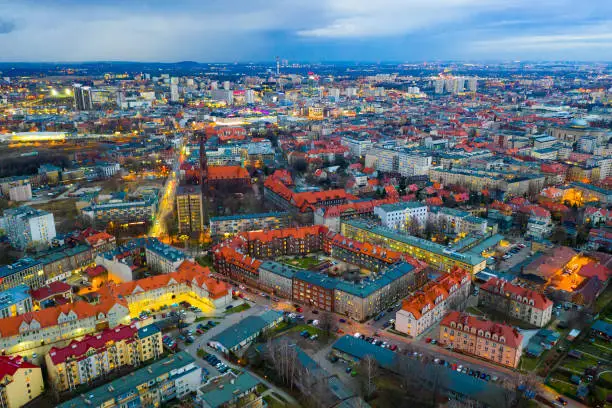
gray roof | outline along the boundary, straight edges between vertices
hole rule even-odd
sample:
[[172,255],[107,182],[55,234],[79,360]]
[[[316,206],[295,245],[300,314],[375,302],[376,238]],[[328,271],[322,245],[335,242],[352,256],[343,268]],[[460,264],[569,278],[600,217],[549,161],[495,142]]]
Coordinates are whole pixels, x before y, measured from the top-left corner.
[[[138,393],[136,387],[155,379],[172,371],[184,367],[196,360],[186,352],[182,351],[174,355],[158,361],[144,368],[134,371],[107,384],[86,392],[80,396],[58,405],[57,408],[74,408],[86,406],[91,406],[95,407],[100,406],[110,400],[121,397],[125,397],[134,393]],[[193,370],[199,369],[196,365]],[[187,374],[184,371],[181,375]]]
[[217,387],[205,391],[206,386],[202,387],[200,390],[199,398],[207,403],[210,407],[214,408],[222,406],[235,399],[237,394],[241,394],[257,387],[260,382],[257,378],[245,371],[241,373],[232,381],[223,382],[223,388]]
[[261,264],[259,270],[264,269],[270,272],[281,276],[285,278],[292,279],[296,273],[300,271],[300,269],[284,264],[279,263],[274,261],[266,261]]
[[211,338],[211,341],[217,342],[224,346],[226,349],[231,350],[245,340],[259,333],[283,316],[282,312],[271,310],[257,316],[249,316],[224,330]]

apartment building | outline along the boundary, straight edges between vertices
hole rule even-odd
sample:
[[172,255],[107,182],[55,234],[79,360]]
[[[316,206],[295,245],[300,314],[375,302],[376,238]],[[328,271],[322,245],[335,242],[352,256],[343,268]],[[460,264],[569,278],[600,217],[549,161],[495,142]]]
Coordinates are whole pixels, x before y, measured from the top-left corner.
[[444,246],[430,241],[405,234],[380,226],[357,220],[348,220],[342,223],[341,229],[342,235],[363,242],[369,242],[396,251],[405,253],[411,257],[421,260],[432,266],[442,270],[449,271],[455,267],[463,269],[475,274],[483,270],[486,265],[485,259],[478,255],[469,253],[458,253]]
[[271,230],[284,228],[288,225],[289,219],[289,212],[268,212],[270,213],[248,214],[240,214],[228,216],[211,217],[210,222],[210,233],[212,237],[226,237],[234,235],[238,233],[253,230]]
[[258,273],[259,277],[258,281],[261,285],[270,290],[276,295],[287,298],[291,298],[293,293],[293,279],[295,275],[300,269],[291,267],[291,266],[272,261],[265,261],[258,267]]
[[429,282],[416,292],[403,301],[401,309],[396,314],[396,318],[395,327],[397,331],[407,334],[412,337],[417,336],[442,319],[451,308],[459,308],[463,302],[468,298],[470,292],[471,278],[470,274],[463,270],[457,268],[433,281]]
[[468,212],[452,208],[442,207],[435,208],[432,208],[428,218],[438,224],[444,232],[454,234],[471,234],[469,233],[485,234],[487,231],[488,224],[486,220],[482,218],[473,216]]
[[398,200],[387,196],[387,198],[378,200],[363,201],[353,202],[345,204],[317,208],[314,214],[314,225],[323,225],[335,232],[340,232],[341,221],[356,218],[367,216],[374,214],[374,209],[383,204],[389,204],[396,203]]
[[43,264],[39,261],[26,257],[12,264],[0,266],[0,290],[6,290],[20,285],[25,284],[32,289],[37,289],[45,284],[45,277],[43,268]]
[[93,223],[95,228],[104,228],[111,222],[118,224],[143,223],[150,222],[156,213],[157,203],[156,198],[148,197],[140,200],[121,202],[112,202],[100,204],[95,204],[82,208],[83,215],[89,218]]
[[42,263],[45,277],[45,284],[56,281],[65,280],[75,273],[79,273],[88,267],[93,265],[94,257],[90,246],[82,244],[73,247],[69,246],[64,246],[57,248],[51,248],[45,251],[42,251],[36,254],[36,259]]
[[145,408],[161,406],[165,403],[174,399],[181,398],[192,392],[196,392],[201,383],[202,370],[196,363],[194,358],[186,352],[182,351],[176,354],[155,362],[144,368],[139,369],[126,376],[117,379],[66,402],[59,404],[57,408],[78,408],[84,406],[95,408],[122,407],[140,407]]
[[533,174],[519,174],[511,172],[495,171],[485,171],[463,168],[444,169],[440,168],[432,168],[429,172],[430,179],[445,185],[464,185],[473,191],[479,191],[485,188],[491,189],[496,188],[503,191],[507,194],[515,196],[519,196],[532,191],[541,191],[544,185],[545,179],[545,175]]
[[151,271],[157,273],[168,273],[176,271],[186,258],[185,253],[171,246],[165,244],[155,239],[148,239],[145,248],[145,255],[147,264]]
[[439,342],[441,346],[467,354],[471,354],[497,364],[509,367],[516,368],[520,360],[522,352],[522,345],[523,335],[511,326],[486,320],[481,320],[475,317],[455,311],[451,311],[441,320],[439,332]]
[[53,214],[42,210],[38,210],[28,206],[22,206],[22,207],[6,209],[4,212],[4,225],[6,225],[6,231],[10,244],[18,249],[22,250],[33,244],[40,243],[49,245],[56,234],[54,219]]
[[29,404],[40,395],[44,392],[44,384],[42,375],[42,371],[40,367],[26,361],[20,355],[10,356],[1,355],[0,358],[0,407],[7,408],[19,408]]
[[178,225],[179,233],[187,233],[203,231],[204,217],[201,196],[201,186],[178,186],[176,194],[176,202]]
[[115,370],[128,366],[136,367],[142,363],[151,359],[156,359],[163,354],[163,347],[161,331],[154,324],[139,329],[134,326],[121,325],[111,329],[107,329],[95,334],[87,335],[82,339],[73,341],[65,347],[52,347],[45,357],[48,377],[54,388],[60,391],[72,390],[82,384],[86,384],[110,373]]
[[373,144],[370,137],[358,138],[347,136],[341,137],[341,144],[349,148],[351,155],[358,157],[364,156],[371,148]]
[[485,284],[481,285],[478,297],[479,304],[499,311],[511,317],[515,318],[537,327],[543,327],[547,325],[552,316],[553,302],[543,294],[520,286],[514,285],[504,280],[496,278],[491,278]]
[[383,226],[397,230],[406,230],[411,223],[415,222],[420,226],[424,226],[427,219],[428,211],[427,206],[418,202],[400,202],[402,203],[384,204],[374,208],[374,214],[380,218]]
[[30,294],[30,287],[24,284],[22,284],[1,292],[0,293],[0,319],[23,314],[31,312],[33,309],[33,304],[32,297]]

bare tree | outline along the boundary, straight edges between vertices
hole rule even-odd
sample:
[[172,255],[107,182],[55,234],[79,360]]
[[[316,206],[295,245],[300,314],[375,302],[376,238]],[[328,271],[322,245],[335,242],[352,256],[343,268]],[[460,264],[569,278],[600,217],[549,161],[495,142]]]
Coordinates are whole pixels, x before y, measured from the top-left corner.
[[366,355],[359,363],[360,387],[363,397],[366,398],[370,397],[376,389],[375,379],[378,373],[378,364],[375,358],[370,355]]
[[298,363],[297,352],[294,344],[290,343],[286,338],[279,341],[274,341],[269,337],[267,344],[267,349],[265,357],[278,376],[278,380],[293,390],[298,369]]
[[328,339],[334,330],[335,329],[335,325],[334,316],[329,312],[323,312],[320,317],[319,326]]

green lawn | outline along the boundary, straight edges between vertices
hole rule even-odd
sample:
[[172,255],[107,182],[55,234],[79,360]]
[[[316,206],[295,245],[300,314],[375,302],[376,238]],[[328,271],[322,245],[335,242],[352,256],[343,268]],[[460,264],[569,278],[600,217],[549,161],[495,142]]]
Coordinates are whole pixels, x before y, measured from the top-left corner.
[[519,368],[520,370],[527,371],[533,371],[537,366],[540,361],[544,358],[545,354],[544,352],[540,358],[534,358],[528,357],[525,355],[522,356],[520,361]]
[[577,390],[577,386],[573,384],[566,382],[554,379],[550,379],[548,385],[555,390],[560,393],[570,397],[575,397],[576,392]]
[[566,357],[563,361],[561,365],[573,371],[576,371],[580,373],[581,376],[585,369],[597,365],[597,360],[585,355],[580,359],[575,359],[570,357]]
[[230,309],[225,311],[224,313],[227,314],[229,314],[241,312],[247,310],[251,308],[250,304],[246,303],[243,303]]
[[[612,287],[608,287],[597,299],[596,302],[596,306],[598,311],[602,311],[606,306],[612,302]],[[606,314],[612,314],[612,308],[608,308],[608,310],[606,310]]]
[[308,256],[304,257],[297,257],[293,259],[281,261],[288,265],[303,269],[308,269],[312,268],[321,263],[321,261],[318,256]]
[[321,336],[324,334],[322,330],[316,327],[310,325],[304,324],[300,324],[302,325],[297,325],[288,329],[286,332],[302,332],[303,330],[307,330],[311,335],[314,334],[319,334],[317,335]]
[[275,398],[270,395],[267,395],[263,397],[263,398],[269,408],[284,408],[285,404],[282,403]]
[[483,314],[483,312],[478,309],[474,307],[468,307],[466,310],[467,313],[477,316],[482,316]]

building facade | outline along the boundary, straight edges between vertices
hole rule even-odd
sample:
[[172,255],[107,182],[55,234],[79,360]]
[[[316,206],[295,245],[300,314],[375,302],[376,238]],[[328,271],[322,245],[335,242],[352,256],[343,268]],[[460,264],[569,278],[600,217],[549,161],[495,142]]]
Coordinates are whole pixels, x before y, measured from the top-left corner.
[[469,273],[460,269],[456,269],[442,276],[436,280],[428,283],[419,290],[403,301],[402,307],[396,314],[396,318],[395,327],[397,331],[405,333],[414,338],[442,319],[451,308],[460,308],[470,294],[471,277]]
[[36,289],[44,285],[46,280],[44,274],[43,265],[40,261],[25,257],[12,264],[8,265],[0,266],[0,290],[7,290],[25,283],[28,286],[32,289]]
[[44,385],[41,368],[24,360],[21,356],[6,356],[2,355],[0,359],[0,407],[7,408],[19,408],[31,403],[35,399],[44,392]]
[[23,206],[16,208],[8,209],[4,211],[4,216],[7,236],[12,246],[22,250],[32,244],[39,243],[50,244],[52,239],[56,236],[55,224],[53,214],[45,211],[35,209],[28,206]]
[[533,326],[542,327],[546,326],[551,319],[553,306],[553,302],[542,294],[529,289],[518,286],[497,278],[491,278],[485,284],[481,285],[478,297],[478,304],[500,311],[509,316],[523,321]]
[[32,297],[30,294],[30,287],[24,284],[22,284],[1,292],[0,293],[0,319],[23,314],[31,312],[33,309],[33,304]]
[[200,186],[181,186],[177,188],[176,199],[178,227],[180,233],[185,233],[198,232],[203,230],[204,217],[201,196],[201,190]]
[[155,325],[150,325],[140,329],[133,326],[123,326],[107,329],[95,334],[86,336],[81,340],[73,341],[65,347],[57,348],[53,346],[45,357],[48,377],[54,388],[60,391],[71,390],[82,384],[86,384],[110,373],[115,370],[128,366],[137,366],[150,359],[156,359],[163,354],[163,346],[161,332]]
[[455,311],[451,311],[440,323],[439,336],[439,342],[441,346],[476,356],[500,365],[514,368],[518,366],[522,352],[522,345],[523,335],[511,326],[490,321],[478,319],[472,316]]

